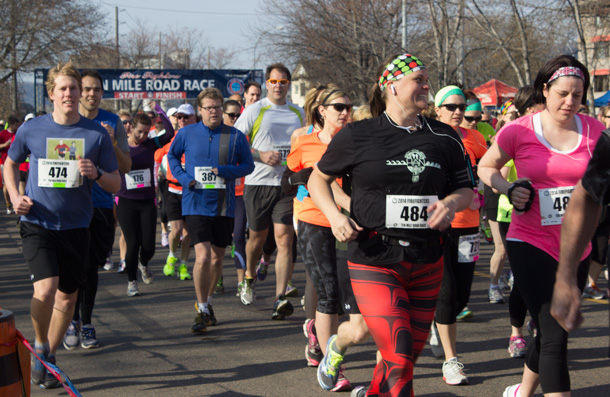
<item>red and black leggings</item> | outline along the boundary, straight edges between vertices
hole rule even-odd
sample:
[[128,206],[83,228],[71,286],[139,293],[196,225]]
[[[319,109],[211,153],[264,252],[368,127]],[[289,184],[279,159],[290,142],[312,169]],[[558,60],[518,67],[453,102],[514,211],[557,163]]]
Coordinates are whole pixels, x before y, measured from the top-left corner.
[[352,286],[359,309],[382,356],[374,371],[373,377],[367,396],[414,396],[412,384],[414,363],[421,352],[426,342],[434,314],[443,271],[443,258],[435,263],[421,265],[404,262],[382,266],[365,265],[348,262]]

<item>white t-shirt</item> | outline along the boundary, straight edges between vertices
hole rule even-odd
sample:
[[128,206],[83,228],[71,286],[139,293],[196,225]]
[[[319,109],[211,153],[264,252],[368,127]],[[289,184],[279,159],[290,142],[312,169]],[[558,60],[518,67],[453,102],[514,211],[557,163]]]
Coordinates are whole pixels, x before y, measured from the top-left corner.
[[303,109],[288,101],[285,105],[274,105],[267,97],[246,108],[237,121],[235,127],[249,137],[251,147],[260,151],[279,151],[282,156],[282,160],[279,165],[271,166],[255,160],[255,170],[245,178],[245,185],[268,186],[280,186],[282,176],[286,166],[286,159],[290,149],[290,138],[294,130],[303,126],[304,116]]

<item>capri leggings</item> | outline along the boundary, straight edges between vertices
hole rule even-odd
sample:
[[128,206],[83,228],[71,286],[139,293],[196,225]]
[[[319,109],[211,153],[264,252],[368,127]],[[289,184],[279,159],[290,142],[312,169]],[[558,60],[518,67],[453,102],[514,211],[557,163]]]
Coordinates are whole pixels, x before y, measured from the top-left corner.
[[126,268],[129,282],[137,279],[138,262],[146,266],[155,253],[155,240],[157,221],[156,205],[154,199],[134,200],[119,197],[117,208],[117,216],[126,241],[127,250],[125,260]]
[[338,314],[340,305],[340,294],[337,270],[336,242],[330,227],[326,227],[315,225],[305,222],[299,221],[298,226],[298,238],[302,257],[307,271],[316,289],[318,300],[316,311],[325,314]]
[[[527,243],[519,241],[507,241],[507,251],[515,278],[515,282],[537,327],[537,335],[534,343],[529,343],[526,358],[526,364],[529,369],[539,375],[540,383],[543,393],[555,393],[566,392],[570,390],[570,380],[567,361],[567,344],[568,334],[550,314],[550,308],[558,262],[547,253]],[[581,262],[578,271],[578,286],[582,290],[585,284],[590,260],[588,258]]]
[[246,235],[247,221],[243,196],[235,196],[235,212],[233,236],[233,241],[235,249],[234,253],[235,269],[242,269],[246,270],[246,255],[245,251],[246,241]]
[[469,300],[476,262],[458,262],[458,248],[460,236],[478,234],[478,228],[457,228],[450,231],[451,241],[445,252],[445,258],[443,278],[438,296],[437,306],[435,319],[438,324],[450,325],[456,322],[456,317],[466,306]]
[[443,260],[441,257],[435,264],[415,264],[404,262],[383,266],[365,265],[348,262],[352,286],[359,309],[381,354],[382,359],[375,368],[368,395],[401,396],[413,396],[413,372],[414,364],[425,345],[433,318],[443,271]]
[[[508,302],[509,304],[509,314],[511,327],[521,328],[524,324],[527,313],[527,307],[519,291],[518,287],[515,282],[510,293]],[[498,222],[501,235],[506,249],[506,237],[510,224],[509,222]]]

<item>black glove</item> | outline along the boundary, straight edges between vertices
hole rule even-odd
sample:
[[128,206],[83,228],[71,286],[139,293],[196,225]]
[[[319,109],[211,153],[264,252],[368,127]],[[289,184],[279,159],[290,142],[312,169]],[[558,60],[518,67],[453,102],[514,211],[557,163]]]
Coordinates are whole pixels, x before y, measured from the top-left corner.
[[303,185],[307,184],[309,178],[314,168],[310,167],[309,168],[305,168],[289,176],[288,180],[291,185]]
[[511,197],[513,189],[517,187],[522,187],[528,190],[530,195],[528,200],[523,208],[518,208],[513,205],[514,210],[518,212],[526,212],[530,209],[532,204],[535,197],[535,191],[530,182],[528,181],[522,181],[517,183],[513,183],[508,190],[507,195],[510,203],[513,204]]

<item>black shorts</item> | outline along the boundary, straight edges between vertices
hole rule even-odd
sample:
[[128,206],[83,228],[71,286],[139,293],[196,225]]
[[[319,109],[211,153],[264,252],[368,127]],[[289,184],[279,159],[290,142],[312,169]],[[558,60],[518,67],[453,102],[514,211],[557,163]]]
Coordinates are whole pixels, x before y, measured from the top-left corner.
[[202,242],[210,242],[211,244],[220,248],[225,248],[232,243],[232,234],[234,226],[234,219],[230,217],[216,216],[216,217],[193,215],[187,215],[185,218],[185,222],[191,241],[192,246]]
[[282,194],[280,186],[258,186],[246,185],[244,189],[244,200],[249,228],[256,232],[266,230],[273,224],[293,225],[293,201],[294,197]]
[[115,236],[115,226],[114,212],[112,208],[94,208],[91,222],[89,228],[90,238],[88,258],[92,266],[102,267],[106,263],[106,259],[112,248]]
[[183,220],[184,218],[182,214],[182,195],[166,191],[164,198],[165,209],[168,221],[172,221]]
[[84,275],[85,262],[88,254],[89,238],[89,230],[85,228],[74,229],[62,231],[50,230],[29,222],[21,222],[20,233],[22,240],[22,249],[26,263],[31,274],[31,278],[33,282],[52,277],[59,277],[58,289],[63,293],[70,294],[85,286]]
[[354,294],[351,283],[347,261],[347,251],[345,250],[337,249],[336,253],[337,265],[337,274],[339,287],[341,295],[341,304],[345,313],[350,314],[360,314]]
[[20,182],[27,182],[29,171],[21,171],[20,169]]
[[607,259],[608,251],[608,243],[610,235],[610,212],[606,206],[603,210],[599,225],[598,226],[592,239],[592,246],[591,259],[596,262],[600,264],[605,264]]

